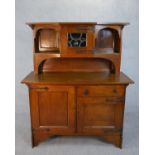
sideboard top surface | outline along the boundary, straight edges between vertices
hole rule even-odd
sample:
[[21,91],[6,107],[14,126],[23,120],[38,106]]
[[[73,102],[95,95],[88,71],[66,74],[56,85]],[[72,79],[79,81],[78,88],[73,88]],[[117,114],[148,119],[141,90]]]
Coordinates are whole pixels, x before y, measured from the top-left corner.
[[123,84],[128,85],[129,83],[133,83],[133,81],[123,73],[121,72],[119,75],[111,74],[110,75],[103,72],[91,72],[87,73],[79,72],[60,72],[46,73],[36,74],[33,72],[31,72],[26,78],[22,80],[22,83],[29,84],[54,84],[73,85],[85,85],[89,84],[90,85],[97,84],[101,85],[102,84]]

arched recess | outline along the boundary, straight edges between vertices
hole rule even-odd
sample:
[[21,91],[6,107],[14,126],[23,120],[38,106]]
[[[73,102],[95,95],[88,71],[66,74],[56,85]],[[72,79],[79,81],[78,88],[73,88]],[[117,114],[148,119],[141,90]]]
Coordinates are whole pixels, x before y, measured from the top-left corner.
[[42,73],[42,69],[44,64],[46,60],[46,59],[42,61],[41,62],[38,66],[38,73]]
[[96,48],[99,49],[110,49],[114,52],[119,53],[120,51],[120,40],[121,38],[119,34],[118,30],[112,28],[106,27],[107,28],[103,28],[101,29],[97,32],[95,41],[96,43]]
[[59,33],[56,29],[52,28],[48,28],[49,27],[45,28],[40,28],[36,30],[35,31],[35,36],[34,41],[35,51],[36,53],[41,52],[47,52],[58,51],[59,49]]
[[37,70],[35,70],[37,74],[44,72],[99,72],[112,73],[116,73],[117,71],[115,61],[114,62],[108,59],[104,58],[48,58],[41,61],[40,62],[36,67]]

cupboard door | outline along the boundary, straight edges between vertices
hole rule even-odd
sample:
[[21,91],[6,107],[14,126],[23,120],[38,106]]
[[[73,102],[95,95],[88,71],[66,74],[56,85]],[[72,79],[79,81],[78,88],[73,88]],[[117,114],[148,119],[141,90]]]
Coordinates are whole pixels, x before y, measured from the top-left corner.
[[39,39],[38,37],[39,41],[39,51],[45,52],[50,51],[60,50],[59,49],[59,41],[58,43],[59,37],[59,32],[57,30],[53,29],[43,29],[39,30]]
[[79,133],[96,134],[103,134],[103,133],[111,130],[112,131],[121,131],[122,127],[123,120],[124,102],[124,97],[78,97],[77,104],[78,104],[77,108],[78,108],[77,118],[78,116],[77,122],[78,120],[78,131]]
[[41,86],[39,87],[35,87],[30,89],[30,102],[31,112],[32,124],[32,128],[36,130],[41,130],[50,131],[54,134],[69,133],[74,132],[75,128],[75,110],[74,93],[74,89],[73,87],[63,86]]
[[61,36],[61,42],[64,44],[61,44],[61,50],[63,55],[68,54],[74,55],[75,54],[79,54],[84,52],[85,53],[87,51],[91,53],[95,46],[94,26],[95,25],[64,25],[63,27],[62,25]]

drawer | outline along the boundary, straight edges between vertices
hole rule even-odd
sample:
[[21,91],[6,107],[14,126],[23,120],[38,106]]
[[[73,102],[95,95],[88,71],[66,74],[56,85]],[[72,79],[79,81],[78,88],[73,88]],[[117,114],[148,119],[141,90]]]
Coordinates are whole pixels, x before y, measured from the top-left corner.
[[125,86],[117,85],[107,85],[105,86],[79,86],[77,90],[77,95],[80,96],[124,96],[125,94]]

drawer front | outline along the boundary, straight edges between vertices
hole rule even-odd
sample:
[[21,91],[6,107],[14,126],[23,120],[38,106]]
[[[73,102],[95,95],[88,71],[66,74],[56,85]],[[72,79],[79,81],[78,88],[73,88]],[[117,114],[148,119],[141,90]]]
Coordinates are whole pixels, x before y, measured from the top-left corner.
[[79,96],[84,96],[82,97],[89,96],[124,96],[125,94],[125,86],[117,85],[108,85],[104,86],[79,86],[77,90],[78,97]]

